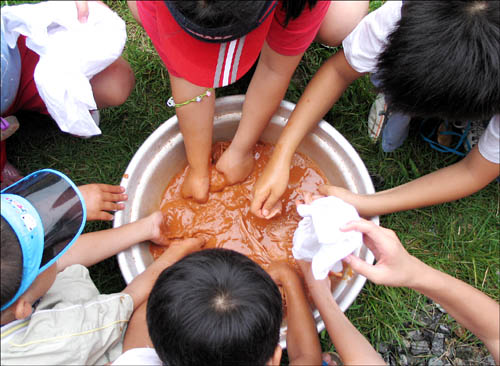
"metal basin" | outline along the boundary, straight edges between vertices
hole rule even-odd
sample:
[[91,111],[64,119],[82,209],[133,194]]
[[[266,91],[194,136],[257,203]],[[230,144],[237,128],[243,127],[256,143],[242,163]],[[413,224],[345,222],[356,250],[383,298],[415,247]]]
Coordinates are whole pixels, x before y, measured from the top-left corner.
[[[115,214],[114,228],[146,216],[159,209],[162,195],[172,177],[187,164],[183,141],[175,115],[164,123],[148,137],[133,157],[124,174],[121,184],[126,189],[129,199],[124,210]],[[344,137],[325,121],[321,121],[318,126],[304,139],[298,150],[312,158],[318,165],[332,184],[342,186],[359,193],[374,193],[374,188],[365,166],[357,153]],[[240,121],[244,95],[236,95],[217,99],[214,119],[213,142],[232,139]],[[153,261],[148,247],[150,243],[140,243],[117,255],[119,265],[125,281],[129,283]],[[355,274],[348,278],[344,278],[334,290],[333,295],[343,312],[349,307],[363,287],[366,279],[359,275]],[[283,101],[260,138],[263,142],[275,143],[295,106],[292,102]],[[364,245],[356,254],[371,264],[374,259],[373,255]],[[314,315],[318,331],[324,330],[324,324],[316,309]],[[286,348],[286,323],[281,327],[280,345]],[[373,220],[377,225],[379,221],[376,216]]]

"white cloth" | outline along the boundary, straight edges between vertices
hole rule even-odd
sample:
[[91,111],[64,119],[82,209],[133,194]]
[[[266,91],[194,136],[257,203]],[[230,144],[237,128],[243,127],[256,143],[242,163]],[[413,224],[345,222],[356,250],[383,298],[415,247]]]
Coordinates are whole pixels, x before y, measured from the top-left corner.
[[[346,59],[350,66],[359,73],[375,73],[379,55],[383,52],[388,41],[388,37],[395,28],[401,17],[401,13],[402,1],[388,1],[376,10],[365,16],[355,28],[343,41],[343,48]],[[499,134],[500,116],[496,114],[490,121],[488,127],[481,137],[479,143],[479,151],[484,158],[490,161],[498,164],[500,159],[500,150],[499,152],[500,141]]]
[[341,260],[362,246],[362,234],[356,231],[342,232],[339,228],[351,221],[359,219],[359,215],[354,207],[337,197],[330,196],[318,199],[309,204],[297,205],[297,211],[303,218],[299,223],[294,235],[292,252],[295,258],[312,262],[312,273],[316,279],[324,279],[331,270],[339,273],[342,269],[342,265]]
[[63,131],[82,136],[90,136],[102,133],[88,112],[97,108],[89,80],[95,75],[106,68],[120,56],[126,41],[126,30],[124,21],[106,6],[93,2],[88,2],[89,14],[87,23],[80,23],[77,18],[77,10],[74,2],[60,1],[50,1],[34,4],[27,4],[2,7],[1,18],[2,31],[10,48],[14,48],[20,34],[26,36],[26,46],[41,56],[33,74],[40,95],[51,115]]
[[500,115],[496,114],[490,121],[485,131],[479,140],[478,145],[479,151],[483,157],[491,162],[498,164],[500,163]]
[[73,265],[58,273],[54,283],[43,297],[31,316],[25,319],[12,322],[1,327],[1,365],[26,365],[30,364],[45,365],[82,365],[105,364],[119,357],[122,351],[122,338],[133,310],[133,298],[126,293],[100,294],[91,279],[87,268],[80,265]]
[[124,353],[111,364],[114,365],[159,365],[163,365],[154,348],[137,348],[128,350]]

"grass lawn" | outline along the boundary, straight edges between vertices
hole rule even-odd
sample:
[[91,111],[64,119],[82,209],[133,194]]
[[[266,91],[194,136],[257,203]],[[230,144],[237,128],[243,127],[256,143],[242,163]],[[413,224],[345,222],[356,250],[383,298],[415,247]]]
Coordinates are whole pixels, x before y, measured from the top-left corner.
[[[167,72],[143,29],[135,23],[124,1],[109,4],[127,23],[128,40],[123,54],[135,72],[136,86],[131,96],[123,106],[100,111],[102,135],[89,139],[82,139],[62,133],[50,118],[28,113],[19,114],[21,129],[7,141],[8,160],[24,174],[46,167],[62,171],[79,184],[95,182],[118,184],[127,165],[138,148],[153,131],[174,114],[174,110],[166,107],[165,102],[171,94]],[[481,191],[462,200],[433,207],[388,215],[381,217],[381,225],[396,231],[409,252],[430,265],[461,279],[499,301],[499,184],[495,181]],[[384,177],[384,185],[378,189],[392,188],[455,162],[459,159],[453,155],[440,153],[430,148],[414,131],[400,149],[392,153],[383,153],[380,144],[373,144],[367,134],[366,119],[375,94],[368,77],[363,77],[352,84],[325,118],[348,139],[361,156],[370,172]],[[357,299],[346,313],[357,328],[376,346],[381,342],[401,341],[401,334],[408,330],[418,329],[421,325],[414,314],[425,310],[427,298],[410,290],[390,288],[367,283]],[[332,54],[332,50],[314,43],[306,53],[289,86],[285,99],[296,103],[310,78],[323,62]],[[114,257],[90,268],[91,275],[100,290],[105,293],[119,292],[125,285]],[[247,75],[235,84],[216,91],[218,96],[244,94],[250,79]],[[450,319],[450,327],[455,330],[460,342],[468,344],[480,344],[478,340],[468,332],[459,331],[456,323]],[[110,223],[88,223],[85,231],[93,231],[111,227]],[[324,331],[321,335],[323,349],[332,349],[328,336]],[[373,1],[372,8],[380,6],[381,1]]]

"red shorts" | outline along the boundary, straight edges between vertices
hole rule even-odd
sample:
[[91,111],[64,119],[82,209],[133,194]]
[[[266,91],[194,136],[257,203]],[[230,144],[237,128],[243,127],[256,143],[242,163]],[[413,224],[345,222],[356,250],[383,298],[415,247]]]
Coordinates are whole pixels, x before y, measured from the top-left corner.
[[[43,101],[39,95],[34,79],[34,71],[39,59],[39,55],[27,48],[25,43],[26,39],[24,36],[19,36],[17,43],[20,54],[21,62],[21,74],[18,91],[15,99],[12,105],[3,116],[8,116],[14,114],[18,111],[23,110],[35,111],[44,114],[49,114]],[[0,142],[0,171],[2,171],[5,165],[6,159],[5,140]]]

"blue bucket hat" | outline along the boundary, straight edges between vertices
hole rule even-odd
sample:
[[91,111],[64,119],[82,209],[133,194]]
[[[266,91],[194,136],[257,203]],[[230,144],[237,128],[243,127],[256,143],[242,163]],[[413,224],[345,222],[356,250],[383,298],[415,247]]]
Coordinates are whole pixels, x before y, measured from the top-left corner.
[[55,263],[71,246],[82,232],[86,219],[86,208],[82,195],[73,182],[66,176],[60,172],[49,169],[45,169],[33,173],[1,191],[0,197],[1,209],[1,215],[16,235],[19,241],[23,258],[23,268],[21,284],[14,297],[1,308],[1,312],[14,303],[31,285],[38,275]]

